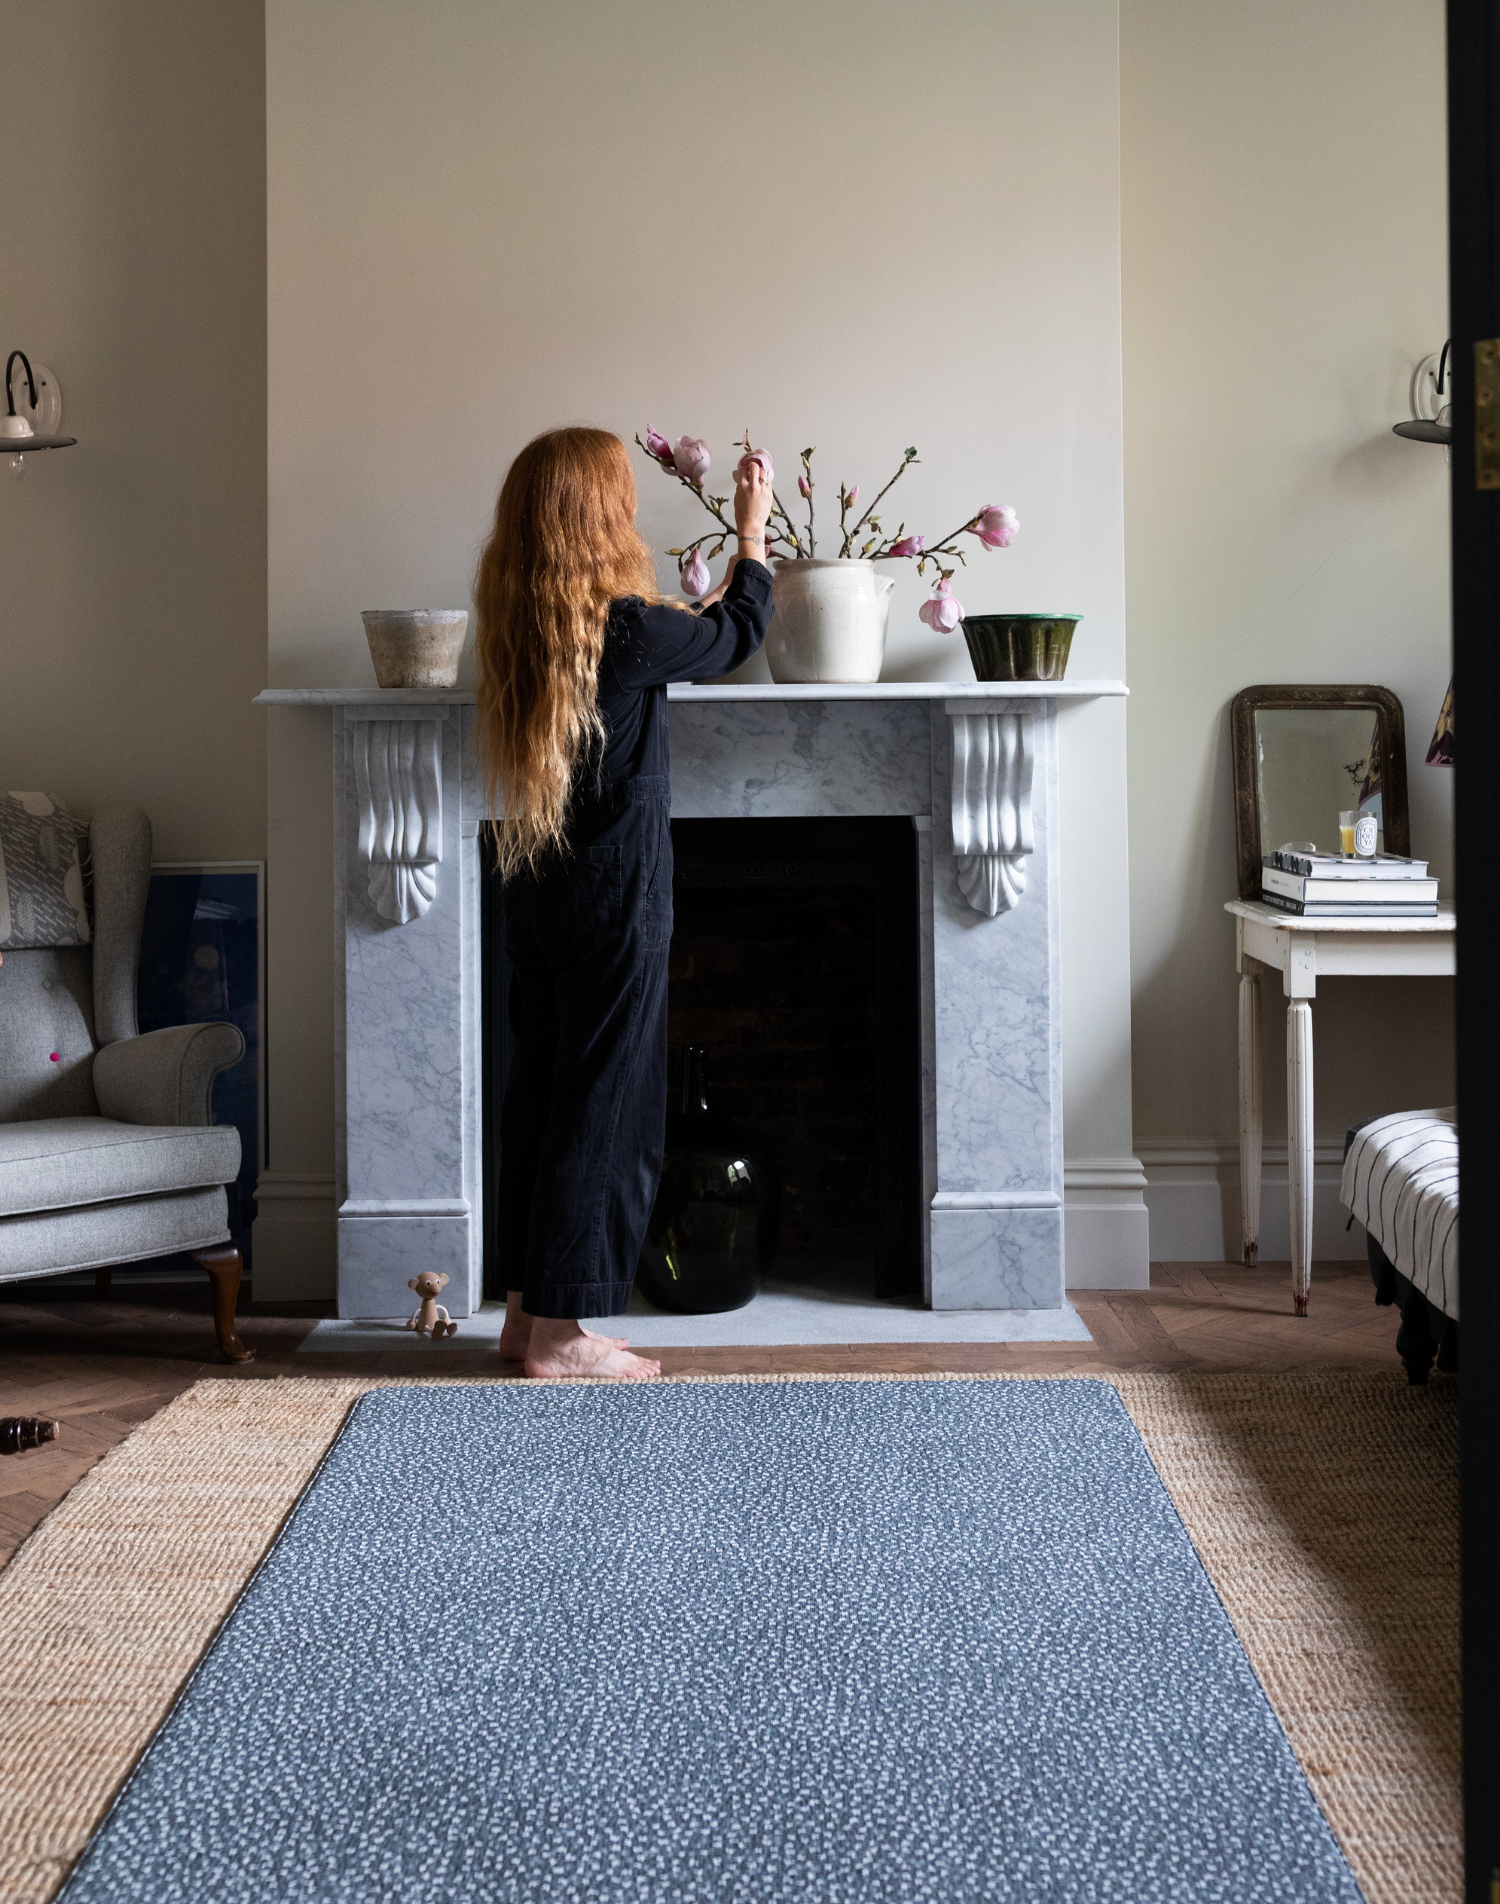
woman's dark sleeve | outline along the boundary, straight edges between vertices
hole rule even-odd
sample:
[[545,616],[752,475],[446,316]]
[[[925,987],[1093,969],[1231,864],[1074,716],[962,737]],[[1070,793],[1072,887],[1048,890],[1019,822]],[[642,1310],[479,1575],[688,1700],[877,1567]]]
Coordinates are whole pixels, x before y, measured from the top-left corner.
[[620,686],[628,691],[666,683],[717,677],[738,668],[761,648],[772,613],[772,574],[767,566],[757,561],[741,560],[736,566],[728,588],[721,601],[694,615],[664,605],[651,606],[632,600],[617,607],[617,631],[608,651]]

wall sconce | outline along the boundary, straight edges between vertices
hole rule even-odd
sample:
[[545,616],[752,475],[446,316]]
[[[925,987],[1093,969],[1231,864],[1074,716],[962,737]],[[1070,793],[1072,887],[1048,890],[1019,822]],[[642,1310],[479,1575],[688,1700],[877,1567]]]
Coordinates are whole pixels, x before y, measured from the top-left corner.
[[[6,363],[6,414],[0,418],[0,452],[10,452],[11,468],[19,479],[24,473],[24,455],[35,451],[75,445],[77,438],[58,434],[62,412],[61,394],[55,375],[42,364],[34,368],[23,351],[13,349]],[[18,360],[26,375],[21,410],[17,410],[15,389],[12,380]]]
[[1392,426],[1394,433],[1409,440],[1450,445],[1452,438],[1448,379],[1449,340],[1440,353],[1431,354],[1420,362],[1413,373],[1410,386],[1411,419]]

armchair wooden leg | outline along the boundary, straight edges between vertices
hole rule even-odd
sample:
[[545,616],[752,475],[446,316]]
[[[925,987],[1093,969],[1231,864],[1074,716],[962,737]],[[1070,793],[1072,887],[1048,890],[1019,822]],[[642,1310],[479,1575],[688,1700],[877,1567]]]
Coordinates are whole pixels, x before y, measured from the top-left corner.
[[192,1259],[208,1272],[214,1283],[215,1326],[220,1350],[230,1362],[244,1362],[254,1359],[254,1351],[241,1340],[235,1331],[235,1311],[242,1274],[242,1259],[238,1249],[230,1246],[192,1252]]
[[112,1282],[112,1266],[96,1267],[94,1280],[95,1298],[99,1301],[106,1301],[110,1299]]

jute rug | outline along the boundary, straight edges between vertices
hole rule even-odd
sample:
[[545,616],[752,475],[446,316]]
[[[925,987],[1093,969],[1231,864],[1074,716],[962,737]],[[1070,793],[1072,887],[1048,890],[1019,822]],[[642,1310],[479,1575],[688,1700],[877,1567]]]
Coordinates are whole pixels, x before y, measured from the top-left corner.
[[[1455,1429],[1451,1389],[1408,1390],[1399,1374],[1384,1376],[1119,1377],[1114,1379],[1369,1902],[1459,1899]],[[383,1381],[294,1379],[202,1383],[137,1431],[78,1486],[0,1577],[0,1899],[30,1904],[54,1892],[329,1446],[355,1397]]]

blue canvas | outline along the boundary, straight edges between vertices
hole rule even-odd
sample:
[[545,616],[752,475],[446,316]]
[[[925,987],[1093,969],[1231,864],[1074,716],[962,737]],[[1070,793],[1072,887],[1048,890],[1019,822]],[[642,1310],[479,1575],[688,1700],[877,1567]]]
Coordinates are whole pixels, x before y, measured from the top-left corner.
[[264,1904],[264,1900],[494,1900],[496,1904],[957,1904],[957,1900],[1357,1904],[1358,1890],[1137,1433],[1112,1387],[1092,1380],[407,1387],[367,1395],[62,1893],[70,1904]]
[[237,1182],[229,1187],[231,1229],[238,1233],[252,1223],[259,1166],[260,1001],[259,996],[259,898],[257,874],[253,869],[190,870],[170,868],[152,869],[143,924],[137,984],[138,1021],[141,1032],[182,1024],[229,1021],[240,1029],[247,1043],[243,1060],[215,1078],[212,1095],[213,1121],[237,1125],[243,1149]]

